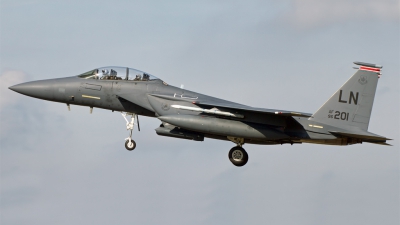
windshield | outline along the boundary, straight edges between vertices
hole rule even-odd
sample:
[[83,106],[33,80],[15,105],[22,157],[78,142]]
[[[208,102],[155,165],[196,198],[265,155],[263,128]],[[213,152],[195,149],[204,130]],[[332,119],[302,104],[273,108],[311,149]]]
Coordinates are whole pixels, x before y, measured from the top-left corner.
[[85,79],[90,79],[111,80],[121,80],[140,81],[144,81],[155,80],[160,79],[150,74],[135,69],[124,67],[104,67],[96,69],[95,69],[82,74],[77,77],[79,77]]

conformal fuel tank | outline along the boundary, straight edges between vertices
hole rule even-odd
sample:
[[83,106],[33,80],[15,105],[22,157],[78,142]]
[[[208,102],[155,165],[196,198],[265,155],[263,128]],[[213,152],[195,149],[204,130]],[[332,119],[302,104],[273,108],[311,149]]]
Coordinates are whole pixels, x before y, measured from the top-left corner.
[[237,137],[243,138],[256,139],[263,139],[274,140],[290,138],[286,134],[270,126],[259,124],[218,118],[199,115],[169,115],[167,116],[162,116],[158,117],[161,121],[172,124],[172,125],[186,129],[199,132],[203,132],[212,133],[218,135]]

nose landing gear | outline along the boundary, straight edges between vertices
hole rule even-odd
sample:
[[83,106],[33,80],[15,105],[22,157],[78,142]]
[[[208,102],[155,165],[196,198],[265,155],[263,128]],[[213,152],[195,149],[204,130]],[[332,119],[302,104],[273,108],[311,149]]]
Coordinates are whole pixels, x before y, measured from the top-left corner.
[[[138,119],[138,115],[133,113],[122,113],[121,111],[121,113],[123,117],[126,121],[126,127],[129,132],[129,137],[125,139],[125,148],[130,151],[134,150],[136,147],[136,142],[132,139],[132,135],[134,127],[135,122],[135,118],[137,119],[138,129],[140,131],[139,121]],[[128,121],[127,116],[130,115],[131,115],[131,119],[132,120]]]
[[136,147],[136,142],[132,139],[131,138],[131,137],[127,138],[126,137],[125,148],[130,151],[131,151],[135,149]]

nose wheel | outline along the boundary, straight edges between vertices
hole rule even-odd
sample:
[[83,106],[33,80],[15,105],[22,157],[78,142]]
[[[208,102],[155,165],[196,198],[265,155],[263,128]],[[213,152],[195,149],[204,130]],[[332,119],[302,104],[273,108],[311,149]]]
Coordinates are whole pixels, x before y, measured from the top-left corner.
[[[135,123],[135,118],[137,119],[138,129],[140,132],[140,128],[137,114],[129,113],[121,113],[123,117],[126,121],[126,127],[129,132],[129,137],[125,139],[125,148],[130,151],[134,150],[136,147],[136,142],[132,139],[132,135]],[[131,116],[130,122],[127,118],[128,115],[132,115]]]
[[129,139],[131,140],[126,140],[125,144],[125,148],[130,151],[134,150],[136,147],[136,142],[130,138]]

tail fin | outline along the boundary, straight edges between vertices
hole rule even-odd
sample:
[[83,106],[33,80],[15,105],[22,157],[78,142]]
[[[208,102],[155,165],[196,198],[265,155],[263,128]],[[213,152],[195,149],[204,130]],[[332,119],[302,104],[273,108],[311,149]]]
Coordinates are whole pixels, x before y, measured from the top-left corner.
[[351,126],[357,127],[363,130],[367,131],[370,119],[376,89],[378,80],[382,66],[373,64],[358,62],[354,62],[354,64],[359,65],[358,71],[337,91],[333,95],[324,105],[322,105],[318,111],[314,113],[310,120],[321,122],[330,125],[343,128]]

